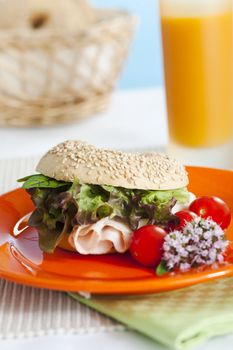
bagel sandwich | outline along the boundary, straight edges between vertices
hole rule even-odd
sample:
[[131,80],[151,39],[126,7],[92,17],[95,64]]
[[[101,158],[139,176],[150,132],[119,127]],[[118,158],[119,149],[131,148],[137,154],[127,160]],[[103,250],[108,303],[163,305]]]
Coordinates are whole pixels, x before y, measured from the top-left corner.
[[150,224],[157,225],[165,228],[177,219],[174,213],[176,208],[187,207],[193,198],[187,189],[188,181],[188,176],[184,167],[171,157],[154,152],[146,153],[131,153],[113,150],[98,148],[81,141],[67,141],[57,145],[46,153],[39,162],[36,169],[37,174],[17,180],[23,182],[23,187],[30,195],[35,207],[29,219],[29,225],[34,227],[38,230],[40,247],[44,252],[51,253],[58,247],[85,255],[90,254],[124,253],[129,249],[130,241],[133,231],[142,226]]

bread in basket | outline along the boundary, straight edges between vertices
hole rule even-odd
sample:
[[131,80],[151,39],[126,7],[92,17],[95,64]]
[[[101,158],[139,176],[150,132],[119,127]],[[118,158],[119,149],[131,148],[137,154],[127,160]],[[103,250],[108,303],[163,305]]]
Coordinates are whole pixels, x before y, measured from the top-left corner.
[[106,10],[94,9],[84,0],[1,0],[0,5],[0,125],[24,126],[45,125],[51,125],[69,122],[87,117],[102,110],[108,105],[109,99],[125,60],[134,31],[136,21],[134,16],[120,10]]

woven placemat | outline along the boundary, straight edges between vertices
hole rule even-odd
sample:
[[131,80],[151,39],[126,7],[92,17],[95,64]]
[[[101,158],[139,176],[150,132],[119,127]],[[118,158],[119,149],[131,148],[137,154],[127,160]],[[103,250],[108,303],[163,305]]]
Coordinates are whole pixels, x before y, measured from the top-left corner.
[[[40,289],[32,288],[8,282],[0,278],[0,338],[37,336],[42,335],[60,333],[58,334],[87,333],[122,330],[125,329],[125,327],[74,301],[64,293]],[[27,158],[4,160],[0,160],[0,194],[20,186],[15,180],[26,175],[34,173],[35,165],[40,157]]]

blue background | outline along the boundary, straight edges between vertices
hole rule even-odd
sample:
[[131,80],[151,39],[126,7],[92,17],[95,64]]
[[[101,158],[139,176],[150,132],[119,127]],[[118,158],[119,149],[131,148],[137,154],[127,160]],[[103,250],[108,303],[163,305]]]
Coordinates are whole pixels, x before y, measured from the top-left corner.
[[157,86],[162,85],[163,80],[162,73],[161,45],[160,36],[159,19],[158,0],[91,0],[92,4],[96,6],[109,7],[117,7],[125,9],[135,14],[141,19],[135,36],[133,45],[132,45],[129,57],[119,83],[119,88],[135,88]]

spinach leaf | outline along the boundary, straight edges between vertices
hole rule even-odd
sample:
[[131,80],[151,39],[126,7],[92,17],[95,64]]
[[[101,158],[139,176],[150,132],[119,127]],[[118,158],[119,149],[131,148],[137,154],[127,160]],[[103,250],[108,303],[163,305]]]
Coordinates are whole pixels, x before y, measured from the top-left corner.
[[30,176],[19,179],[18,182],[24,182],[23,186],[21,186],[25,189],[36,188],[56,188],[68,186],[71,186],[71,183],[57,180],[46,176],[41,174],[36,174]]

